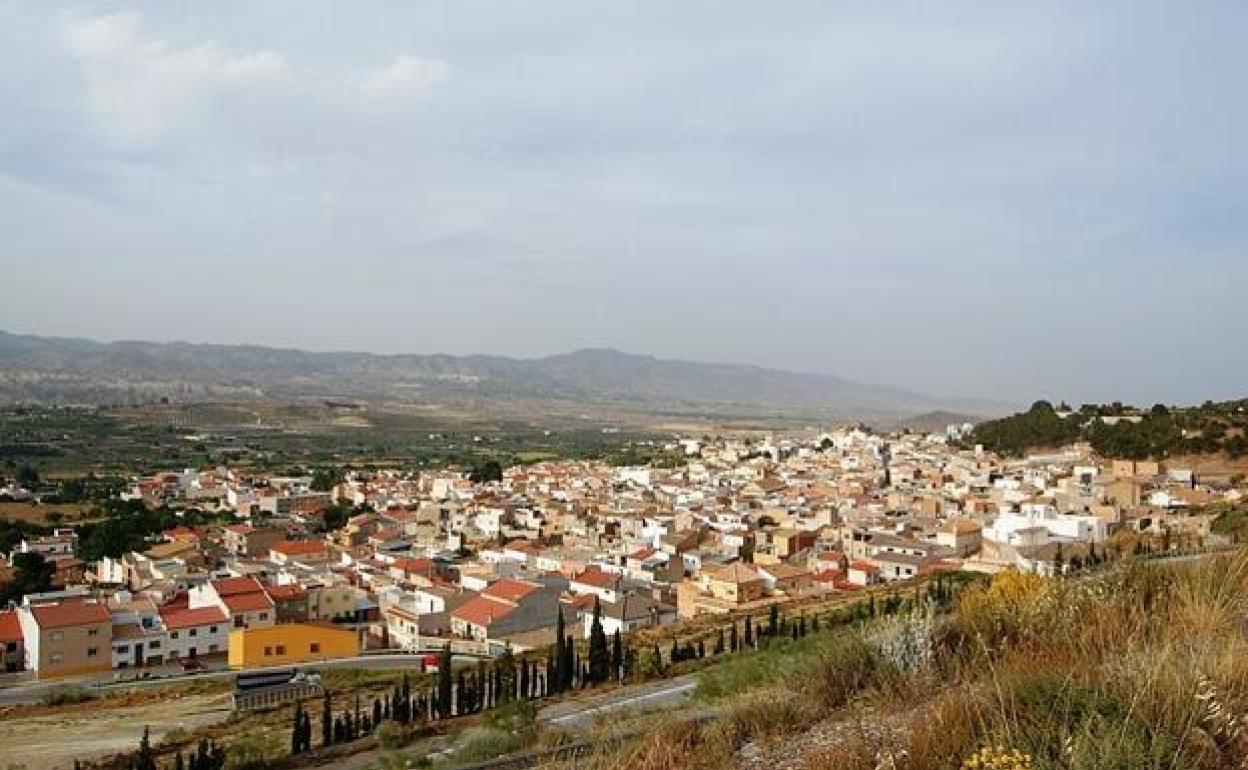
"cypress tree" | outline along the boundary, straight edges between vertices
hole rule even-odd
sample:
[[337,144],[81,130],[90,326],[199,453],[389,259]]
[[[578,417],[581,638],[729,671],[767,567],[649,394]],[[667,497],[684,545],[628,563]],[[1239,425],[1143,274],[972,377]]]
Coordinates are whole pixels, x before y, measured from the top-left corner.
[[682,659],[682,652],[677,639],[673,639],[672,645],[669,656],[670,661],[674,664],[680,662]]
[[530,699],[531,693],[530,689],[531,685],[529,663],[521,659],[520,664],[519,679],[520,699],[525,700]]
[[818,612],[812,616],[812,622],[811,629],[813,633],[818,633],[820,629],[820,624]]
[[152,749],[150,739],[150,729],[145,726],[140,742],[139,748],[137,754],[133,760],[136,770],[157,770],[155,759]]
[[769,609],[767,629],[767,635],[774,638],[779,632],[779,612],[778,605],[772,604]]
[[438,678],[438,711],[440,716],[444,718],[451,716],[453,689],[452,658],[449,642],[447,643],[440,652]]
[[455,695],[454,700],[456,707],[456,714],[463,715],[468,710],[464,707],[468,704],[465,676],[465,672],[461,670],[456,678]]
[[569,679],[569,673],[565,670],[567,652],[565,644],[565,624],[561,606],[558,611],[556,631],[555,662],[553,686],[556,692],[566,688],[566,683]]
[[381,699],[375,697],[373,702],[372,713],[372,721],[374,726],[380,724],[384,717]]
[[606,681],[608,677],[611,663],[611,655],[601,620],[601,604],[596,595],[590,633],[589,654],[588,667],[590,684],[596,685]]
[[302,701],[297,701],[294,708],[293,715],[294,718],[291,732],[290,755],[294,756],[302,752],[303,740],[302,732],[303,728],[302,709]]
[[733,653],[739,652],[739,641],[737,627],[735,620],[730,627],[729,636],[729,650]]
[[567,636],[563,646],[563,657],[560,672],[562,679],[559,684],[558,691],[565,691],[572,688],[577,671],[576,652],[574,644],[570,636]]
[[745,620],[744,629],[744,648],[751,648],[755,646],[752,620],[750,616],[747,616]]
[[723,654],[725,650],[725,638],[723,630],[721,626],[718,630],[716,640],[713,649],[713,654],[717,656]]
[[697,645],[697,659],[705,659],[705,646],[704,641],[700,639]]
[[612,677],[623,680],[624,655],[621,632],[618,626],[614,632],[612,638],[612,653],[611,657]]
[[332,745],[334,741],[332,715],[332,707],[330,690],[326,689],[323,697],[321,723],[322,733],[322,746],[328,746]]
[[305,709],[301,709],[302,717],[302,727],[301,731],[302,745],[302,751],[306,753],[311,751],[312,747],[312,725],[309,712]]

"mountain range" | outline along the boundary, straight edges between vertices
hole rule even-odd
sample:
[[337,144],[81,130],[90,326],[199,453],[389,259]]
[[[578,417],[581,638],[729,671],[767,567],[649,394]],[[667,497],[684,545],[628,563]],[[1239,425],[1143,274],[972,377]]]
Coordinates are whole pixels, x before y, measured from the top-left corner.
[[989,416],[1008,412],[1009,405],[969,398],[936,398],[902,388],[867,384],[825,375],[789,372],[747,365],[702,363],[631,354],[609,349],[589,349],[534,359],[481,355],[385,355],[356,352],[319,352],[258,346],[136,341],[101,342],[87,339],[32,336],[0,332],[0,403],[87,404],[143,403],[162,399],[183,402],[271,399],[344,398],[372,402],[414,403],[452,399],[486,402],[499,399],[548,400],[696,412],[700,409],[773,410],[824,416],[910,416],[940,410],[963,415]]

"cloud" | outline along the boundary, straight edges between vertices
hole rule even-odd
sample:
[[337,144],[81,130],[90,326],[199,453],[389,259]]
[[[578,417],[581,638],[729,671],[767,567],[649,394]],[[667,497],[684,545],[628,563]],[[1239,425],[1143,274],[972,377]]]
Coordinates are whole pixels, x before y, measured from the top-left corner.
[[423,91],[443,82],[449,76],[450,67],[444,60],[423,58],[407,54],[399,54],[393,61],[371,74],[363,83],[361,89],[366,96],[374,97],[409,91]]
[[66,16],[61,18],[61,37],[67,49],[75,56],[86,80],[88,109],[104,128],[120,138],[134,140],[156,139],[174,123],[193,115],[199,101],[211,93],[222,94],[278,80],[288,71],[284,55],[267,49],[237,54],[212,40],[184,47],[140,34],[141,18],[137,13],[123,12],[85,19]]

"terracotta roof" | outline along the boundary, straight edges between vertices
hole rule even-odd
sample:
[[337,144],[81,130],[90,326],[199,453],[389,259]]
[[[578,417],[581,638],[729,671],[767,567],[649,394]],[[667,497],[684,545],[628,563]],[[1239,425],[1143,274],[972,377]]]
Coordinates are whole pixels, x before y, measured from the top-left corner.
[[485,595],[479,595],[469,600],[452,612],[452,616],[477,626],[488,627],[491,623],[500,619],[515,609],[516,605],[491,598]]
[[0,643],[20,642],[24,639],[19,620],[16,611],[12,610],[0,611]]
[[250,593],[258,591],[262,592],[263,588],[255,577],[235,577],[215,580],[211,583],[217,594],[223,597],[231,595]]
[[213,581],[212,585],[228,609],[232,612],[244,612],[271,608],[274,604],[264,590],[263,586],[253,577],[240,577]]
[[327,552],[326,546],[323,541],[315,540],[309,541],[284,541],[274,544],[270,550],[289,556],[314,554]]
[[227,622],[228,618],[218,607],[203,607],[194,609],[161,609],[161,620],[167,629],[173,630]]
[[274,601],[298,599],[306,597],[307,592],[301,585],[293,584],[275,585],[269,585],[265,587],[267,593]]
[[574,582],[598,588],[614,588],[620,578],[597,569],[588,569],[571,579]]
[[483,596],[508,602],[515,602],[532,592],[538,590],[541,586],[529,582],[505,578],[497,581],[489,586],[480,593]]
[[32,605],[29,609],[41,629],[60,628],[111,622],[111,616],[106,606],[97,600],[77,599],[75,600],[65,600],[52,604],[42,604]]
[[741,563],[733,563],[722,566],[705,568],[705,573],[712,579],[740,584],[762,581],[762,578],[753,566]]

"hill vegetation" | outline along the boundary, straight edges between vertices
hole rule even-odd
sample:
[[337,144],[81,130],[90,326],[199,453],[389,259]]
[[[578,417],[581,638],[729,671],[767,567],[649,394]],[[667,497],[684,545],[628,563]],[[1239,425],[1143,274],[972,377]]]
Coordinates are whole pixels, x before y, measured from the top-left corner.
[[988,450],[1016,457],[1032,449],[1061,446],[1077,441],[1088,441],[1096,452],[1104,456],[1131,459],[1162,459],[1171,455],[1224,453],[1232,457],[1248,456],[1248,403],[1247,399],[1218,403],[1210,402],[1194,407],[1168,407],[1159,403],[1147,411],[1119,403],[1108,405],[1084,405],[1075,411],[1063,405],[1056,408],[1048,401],[1037,401],[1029,410],[1001,419],[985,421],[976,426],[969,439],[970,443],[981,444]]
[[1010,571],[963,592],[948,615],[923,610],[870,620],[846,631],[816,636],[727,663],[704,677],[701,694],[719,715],[711,721],[673,719],[637,745],[578,767],[642,770],[781,767],[799,769],[834,767],[844,770],[959,770],[996,768],[1026,770],[1216,770],[1243,766],[1248,757],[1248,644],[1241,630],[1248,618],[1248,556],[1242,553],[1183,563],[1130,560],[1080,577],[1047,578]]

